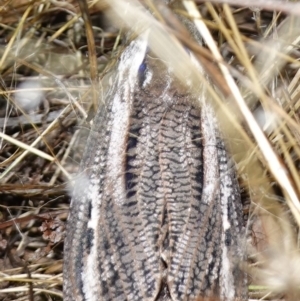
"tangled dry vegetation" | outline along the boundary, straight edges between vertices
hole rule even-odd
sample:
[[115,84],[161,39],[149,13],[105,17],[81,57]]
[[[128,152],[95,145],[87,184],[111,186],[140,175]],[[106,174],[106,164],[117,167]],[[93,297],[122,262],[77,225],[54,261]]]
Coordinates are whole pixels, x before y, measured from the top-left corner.
[[[299,242],[300,206],[299,202],[300,188],[299,166],[300,162],[300,128],[299,124],[300,88],[300,2],[246,0],[183,1],[170,1],[168,10],[160,1],[148,0],[142,1],[152,12],[157,21],[152,24],[141,8],[128,6],[126,15],[122,9],[122,1],[87,1],[88,7],[78,5],[85,1],[27,0],[5,0],[0,3],[0,179],[0,300],[62,300],[62,255],[64,230],[72,184],[72,176],[76,173],[97,102],[102,100],[107,81],[104,76],[109,74],[122,48],[123,34],[140,18],[142,26],[161,27],[169,37],[157,35],[160,42],[152,45],[161,56],[172,55],[172,40],[190,49],[201,62],[210,80],[211,99],[215,107],[229,148],[238,168],[244,200],[245,215],[250,217],[245,223],[248,230],[245,269],[249,275],[249,298],[260,300],[300,300],[300,263]],[[174,17],[174,13],[187,23],[195,22],[203,39],[203,46],[199,46],[192,38],[186,35],[182,26]],[[174,60],[174,71],[186,65],[176,56]]]

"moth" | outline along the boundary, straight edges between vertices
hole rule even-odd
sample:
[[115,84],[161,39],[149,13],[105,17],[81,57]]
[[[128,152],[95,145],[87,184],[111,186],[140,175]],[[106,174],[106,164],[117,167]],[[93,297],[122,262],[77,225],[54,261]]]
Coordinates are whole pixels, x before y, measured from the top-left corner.
[[227,301],[246,299],[246,284],[244,274],[239,267],[242,252],[240,242],[243,229],[240,194],[234,168],[230,161],[217,128],[217,122],[204,94],[194,95],[175,77],[170,67],[149,51],[147,37],[142,35],[129,44],[121,56],[111,87],[106,96],[105,104],[100,107],[95,119],[81,164],[81,176],[76,183],[68,220],[64,253],[64,301],[100,301],[160,301],[207,300],[211,298]]

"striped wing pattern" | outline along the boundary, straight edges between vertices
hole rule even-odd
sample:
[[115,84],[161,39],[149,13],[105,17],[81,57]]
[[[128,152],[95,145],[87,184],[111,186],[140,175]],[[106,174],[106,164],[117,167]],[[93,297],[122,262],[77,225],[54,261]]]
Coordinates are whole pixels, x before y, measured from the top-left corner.
[[196,101],[174,77],[170,69],[147,51],[147,37],[141,37],[130,44],[121,56],[116,77],[103,105],[96,116],[81,167],[81,176],[76,183],[69,217],[65,244],[64,285],[65,300],[106,300],[122,301],[127,300],[164,301],[198,300],[196,298],[217,296],[222,300],[231,301],[245,296],[245,279],[237,266],[242,252],[238,245],[242,230],[240,197],[234,170],[229,163],[223,143],[219,136],[213,112],[203,98],[201,111]]

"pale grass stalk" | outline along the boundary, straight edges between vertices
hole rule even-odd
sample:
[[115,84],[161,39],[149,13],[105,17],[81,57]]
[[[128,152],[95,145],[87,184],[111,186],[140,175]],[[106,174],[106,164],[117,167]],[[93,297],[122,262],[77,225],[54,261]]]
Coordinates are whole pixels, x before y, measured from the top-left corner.
[[[219,66],[236,102],[252,133],[268,165],[269,169],[282,188],[285,194],[287,202],[299,226],[300,226],[300,204],[296,193],[287,175],[285,168],[280,162],[274,150],[262,131],[244,100],[239,89],[225,64],[219,63]],[[185,7],[191,14],[194,19],[195,24],[205,40],[218,62],[222,62],[222,57],[217,46],[214,41],[206,25],[201,19],[200,13],[196,8],[194,1],[183,1]]]
[[30,5],[26,10],[21,19],[16,29],[13,34],[13,35],[8,43],[2,56],[0,62],[0,70],[4,69],[3,68],[3,65],[6,60],[8,55],[12,48],[14,42],[21,30],[32,8],[32,5]]
[[[31,152],[31,149],[35,149],[34,147],[43,139],[46,134],[50,132],[52,128],[57,124],[58,119],[55,119],[37,138],[34,142],[30,145],[29,146],[25,144],[25,146],[30,148],[27,149],[23,147],[25,150],[13,163],[8,167],[5,170],[0,176],[0,180],[4,178],[9,172],[23,160],[25,156]],[[59,167],[66,177],[67,177],[70,181],[71,177],[67,171],[63,168],[57,160],[55,162]],[[67,105],[63,110],[60,115],[61,116],[62,116],[71,109],[71,105]],[[49,156],[50,161],[54,161],[54,158],[46,154],[48,156]],[[8,136],[2,133],[0,134],[3,135]]]

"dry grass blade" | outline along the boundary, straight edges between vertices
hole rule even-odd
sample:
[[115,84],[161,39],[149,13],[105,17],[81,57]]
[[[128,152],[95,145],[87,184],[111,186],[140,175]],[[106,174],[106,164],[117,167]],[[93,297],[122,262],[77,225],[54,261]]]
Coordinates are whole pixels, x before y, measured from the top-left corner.
[[22,143],[22,142],[12,138],[9,136],[3,133],[0,133],[0,137],[14,144],[19,147],[24,149],[27,150],[27,151],[37,155],[48,160],[52,162],[54,159],[54,158],[43,152],[35,148],[25,144],[26,143]]
[[[220,68],[222,71],[234,98],[236,101],[250,129],[258,144],[260,149],[264,156],[273,175],[277,180],[285,191],[287,200],[295,218],[300,226],[300,205],[298,197],[286,173],[286,169],[282,164],[261,129],[248,107],[240,91],[228,69],[223,63],[219,63]],[[192,1],[184,1],[187,10],[191,12],[191,16],[197,19],[200,24],[196,23],[196,25],[208,45],[218,61],[222,61],[222,57],[210,33],[205,25],[201,20],[201,15],[195,15],[194,11],[198,12]],[[224,6],[225,13],[230,14],[229,8],[228,6]],[[231,25],[236,29],[234,21],[231,18]]]
[[[248,7],[258,9],[263,9],[273,11],[280,11],[284,12],[288,14],[300,16],[300,5],[299,3],[276,0],[277,1],[269,0],[210,0],[211,3],[226,3],[230,5],[242,7]],[[194,2],[198,3],[202,3],[206,1],[201,0],[197,0]]]
[[[40,134],[36,140],[30,145],[28,147],[29,149],[27,149],[26,148],[26,144],[23,148],[26,150],[15,160],[14,160],[12,164],[8,167],[6,169],[0,176],[0,179],[5,177],[12,169],[20,163],[29,152],[29,150],[30,149],[31,150],[39,143],[48,132],[52,130],[53,126],[55,126],[58,121],[58,118],[57,118],[50,124],[44,132]],[[61,115],[63,115],[70,110],[70,107],[66,107],[61,113]],[[70,178],[69,174],[65,171],[63,167],[61,167],[61,169],[67,177],[69,180]],[[55,159],[51,157],[51,160],[49,161],[53,161]]]
[[15,31],[13,36],[7,46],[1,58],[0,63],[0,70],[3,70],[4,68],[4,62],[6,61],[8,54],[12,49],[12,46],[19,33],[20,35],[20,31],[21,31],[25,21],[29,14],[32,8],[31,4],[26,10],[23,15],[22,18],[19,23],[18,26]]

